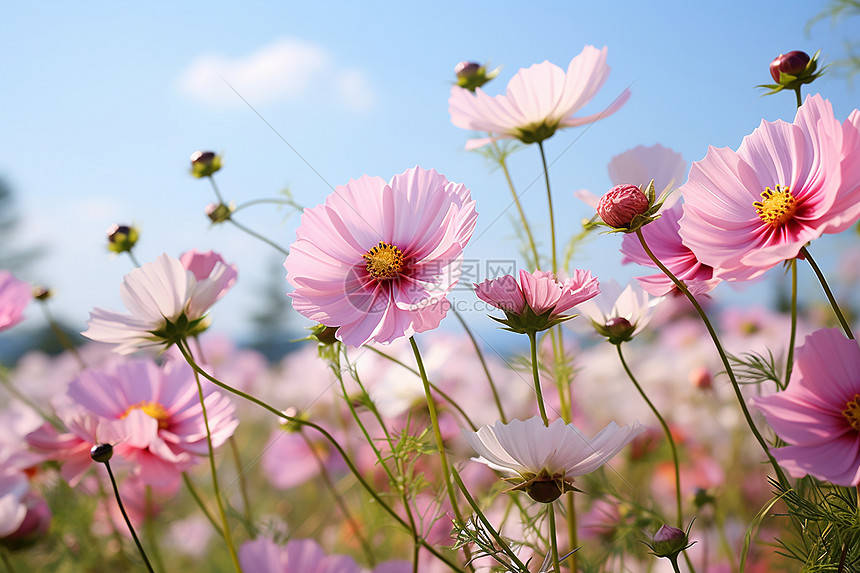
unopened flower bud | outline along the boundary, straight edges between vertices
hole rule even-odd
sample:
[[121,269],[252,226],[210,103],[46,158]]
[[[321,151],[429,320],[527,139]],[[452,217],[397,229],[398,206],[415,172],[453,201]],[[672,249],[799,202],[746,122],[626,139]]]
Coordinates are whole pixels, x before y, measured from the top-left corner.
[[221,223],[230,219],[231,216],[234,209],[229,205],[222,203],[211,203],[204,209],[207,215],[213,223]]
[[112,444],[104,443],[92,447],[90,454],[93,460],[100,463],[107,463],[112,458],[113,452]]
[[711,389],[713,385],[711,373],[708,368],[704,366],[700,366],[690,371],[688,378],[692,386],[703,390],[707,390]]
[[46,501],[41,497],[31,492],[25,495],[22,501],[27,509],[24,519],[16,531],[0,540],[5,547],[14,550],[20,550],[32,546],[44,537],[49,530],[52,518],[52,514]]
[[210,176],[221,169],[222,164],[220,156],[211,151],[196,151],[191,156],[191,173],[194,177],[199,178]]
[[607,337],[612,344],[618,344],[631,340],[636,327],[630,323],[629,320],[623,317],[613,317],[606,322],[602,328],[598,329],[601,334]]
[[114,224],[107,230],[108,248],[111,252],[118,253],[127,252],[132,250],[139,238],[139,233],[137,229],[131,226]]
[[486,66],[473,62],[462,61],[455,68],[455,72],[457,79],[457,85],[474,92],[477,88],[482,86],[498,75],[499,69],[488,72]]
[[601,218],[607,225],[616,229],[624,229],[630,227],[635,216],[645,214],[650,208],[649,198],[637,186],[629,184],[621,184],[612,188],[601,197],[597,207],[597,211]]
[[794,50],[785,54],[781,54],[770,63],[770,72],[775,82],[782,83],[780,79],[782,73],[796,77],[803,71],[809,63],[811,58],[806,52]]
[[663,525],[651,538],[651,542],[645,542],[649,547],[654,555],[667,558],[674,559],[683,551],[692,545],[688,541],[688,537],[687,533],[680,529],[672,526]]
[[329,345],[337,342],[336,333],[339,327],[330,327],[320,324],[312,329],[313,336],[317,339],[320,344]]
[[42,301],[50,299],[53,295],[53,291],[46,287],[39,285],[33,287],[32,291],[32,295],[34,299]]

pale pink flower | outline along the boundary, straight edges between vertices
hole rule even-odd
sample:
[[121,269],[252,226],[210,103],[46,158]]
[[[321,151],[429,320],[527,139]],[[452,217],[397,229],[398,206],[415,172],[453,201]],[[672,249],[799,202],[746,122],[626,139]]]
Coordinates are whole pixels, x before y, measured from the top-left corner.
[[[678,187],[685,181],[687,173],[687,164],[681,155],[669,148],[657,144],[647,147],[641,145],[613,157],[607,167],[612,185],[618,185],[629,183],[644,186],[653,180],[658,195],[670,189]],[[672,194],[664,205],[669,206],[676,194]]]
[[46,459],[59,462],[61,466],[60,475],[72,487],[76,487],[92,465],[91,448],[101,442],[97,437],[99,418],[94,415],[80,412],[65,413],[61,411],[60,416],[68,431],[59,433],[54,426],[47,422],[40,427],[26,435],[26,441],[30,448],[42,455]]
[[81,334],[93,340],[115,344],[115,353],[129,354],[143,348],[159,346],[168,346],[189,335],[198,333],[206,328],[205,313],[237,279],[235,267],[224,264],[217,255],[186,254],[187,264],[193,265],[193,270],[187,270],[182,261],[163,253],[155,262],[146,264],[126,274],[119,291],[124,303],[131,313],[127,314],[96,308],[91,311],[87,330]]
[[661,297],[651,298],[647,292],[637,285],[629,284],[624,289],[615,281],[611,279],[601,285],[601,292],[591,300],[580,303],[577,307],[581,314],[589,318],[596,329],[601,335],[608,336],[611,340],[620,333],[625,342],[640,332],[650,321],[654,308],[664,299]]
[[[135,471],[145,483],[163,485],[178,479],[180,473],[190,468],[200,456],[208,454],[205,425],[197,387],[191,368],[185,362],[171,361],[160,367],[150,360],[141,359],[128,361],[104,370],[87,369],[69,385],[68,394],[73,401],[102,420],[97,429],[99,441],[114,443],[114,452],[121,457],[135,463]],[[205,401],[213,447],[218,447],[231,436],[239,422],[233,415],[235,408],[228,398],[208,387],[204,387]]]
[[809,475],[846,487],[860,485],[860,349],[856,341],[845,338],[838,329],[823,329],[810,334],[796,352],[792,381],[788,389],[770,396],[753,398],[753,403],[763,414],[777,435],[790,445],[772,450],[773,457],[794,477]]
[[338,187],[323,204],[304,211],[295,241],[285,262],[288,282],[296,289],[290,294],[295,309],[304,316],[325,326],[338,327],[336,337],[350,346],[360,346],[372,341],[384,343],[436,328],[447,313],[447,294],[459,280],[464,248],[474,231],[477,215],[469,191],[464,185],[452,183],[435,171],[416,167],[393,177],[389,183],[378,177],[365,176]]
[[583,117],[574,117],[575,113],[588,103],[602,87],[608,77],[610,69],[606,62],[607,48],[599,49],[588,45],[570,63],[567,71],[547,61],[519,70],[509,82],[505,95],[489,96],[480,87],[473,92],[454,85],[448,102],[453,125],[461,128],[490,133],[492,137],[470,140],[466,146],[467,150],[477,148],[502,138],[515,138],[527,143],[539,142],[549,137],[559,128],[579,126],[594,122],[618,111],[631,96],[627,89],[601,112]]
[[477,297],[495,307],[516,314],[522,313],[527,304],[537,315],[551,310],[551,316],[556,317],[597,294],[599,290],[597,279],[592,277],[590,271],[575,269],[574,276],[560,282],[552,273],[537,270],[532,273],[521,270],[519,284],[512,275],[506,275],[496,279],[489,279],[475,286]]
[[569,488],[574,478],[591,472],[605,464],[644,429],[638,422],[619,428],[613,421],[593,438],[588,438],[575,426],[557,418],[547,427],[540,417],[534,417],[524,421],[516,419],[506,425],[499,421],[491,426],[484,426],[476,432],[462,431],[465,438],[480,457],[476,460],[496,470],[521,477],[525,482],[516,488],[526,490],[531,495],[530,487],[536,484],[555,482],[558,488],[552,501]]
[[[715,288],[723,279],[714,277],[714,268],[700,262],[695,253],[681,241],[679,221],[683,214],[683,208],[680,203],[662,211],[660,218],[642,227],[641,231],[648,247],[660,262],[670,270],[678,279],[682,281],[693,294],[703,294]],[[625,234],[622,240],[621,251],[624,256],[622,262],[626,264],[632,262],[645,266],[657,268],[642,246],[638,237],[634,234]],[[657,274],[637,278],[641,286],[652,295],[657,296],[667,295],[676,289],[674,283],[662,271]]]
[[239,550],[239,556],[240,564],[244,570],[259,573],[360,573],[359,565],[350,557],[345,555],[326,555],[321,546],[315,541],[311,539],[292,539],[284,546],[279,546],[273,541],[264,537],[260,537],[254,540],[243,543]]
[[756,278],[777,264],[796,257],[803,245],[825,233],[839,233],[860,219],[860,170],[856,166],[860,152],[858,125],[849,120],[842,124],[834,117],[830,102],[816,95],[808,97],[799,110],[793,123],[764,121],[752,134],[744,138],[737,152],[727,148],[710,148],[705,158],[693,164],[688,181],[681,189],[685,200],[684,215],[680,222],[680,236],[701,262],[714,268],[716,276],[727,280],[738,281]]
[[8,271],[0,271],[0,331],[6,330],[19,323],[23,318],[23,311],[32,298],[32,289],[28,283],[21,281],[16,278]]
[[25,474],[17,472],[5,472],[0,474],[0,539],[16,532],[23,522],[27,514],[27,507],[25,501],[25,497],[29,491],[29,484]]

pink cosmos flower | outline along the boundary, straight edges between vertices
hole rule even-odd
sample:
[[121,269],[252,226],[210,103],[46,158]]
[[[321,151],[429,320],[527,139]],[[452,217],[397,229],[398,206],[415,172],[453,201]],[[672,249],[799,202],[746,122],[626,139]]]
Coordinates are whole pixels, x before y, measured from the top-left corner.
[[830,102],[816,95],[808,97],[799,110],[793,123],[764,121],[751,135],[745,137],[737,152],[724,148],[710,148],[705,158],[693,164],[688,181],[681,189],[686,202],[680,225],[680,235],[701,262],[716,269],[715,275],[726,280],[738,281],[753,279],[785,260],[795,258],[806,243],[824,233],[838,233],[860,219],[860,170],[857,166],[860,149],[859,120],[856,112],[842,125],[834,116]]
[[492,133],[492,137],[469,140],[466,149],[474,149],[502,138],[515,138],[527,143],[539,142],[549,137],[559,128],[579,126],[594,122],[618,111],[631,96],[627,89],[603,112],[583,117],[572,116],[589,102],[605,83],[610,69],[606,64],[607,48],[599,49],[587,45],[570,63],[567,72],[548,61],[518,71],[510,81],[505,95],[489,96],[480,87],[473,92],[453,85],[449,102],[449,111],[454,125],[460,128]]
[[[475,285],[476,294],[480,299],[505,312],[508,320],[502,321],[516,332],[520,332],[516,325],[526,328],[530,325],[533,330],[543,330],[557,324],[566,311],[595,296],[600,292],[597,279],[592,277],[590,271],[576,269],[573,276],[561,282],[551,273],[537,270],[531,274],[521,269],[519,285],[513,276],[506,275],[496,279],[488,279],[480,284]],[[532,318],[539,318],[536,323]]]
[[29,284],[17,279],[8,271],[0,271],[0,331],[6,330],[19,323],[23,318],[23,311],[32,298],[32,290]]
[[[660,218],[642,227],[641,231],[647,245],[661,263],[669,269],[678,279],[682,281],[693,294],[703,294],[715,288],[723,279],[714,276],[714,269],[700,262],[695,253],[682,242],[679,223],[684,211],[680,203],[662,211]],[[642,246],[636,234],[625,234],[622,240],[621,251],[624,256],[622,262],[626,264],[632,262],[648,267],[657,268]],[[654,296],[664,296],[676,290],[674,283],[662,271],[657,274],[637,278],[642,288]]]
[[[196,383],[190,366],[183,362],[169,361],[162,367],[147,359],[128,361],[103,370],[87,369],[69,385],[68,394],[73,401],[102,420],[98,427],[98,440],[113,443],[115,453],[125,459],[134,462],[136,474],[146,483],[160,485],[171,483],[196,462],[197,457],[208,453],[205,426]],[[239,422],[233,415],[235,408],[228,398],[208,387],[204,387],[205,400],[213,447],[218,447],[231,436]]]
[[753,405],[762,412],[777,435],[790,445],[772,450],[773,457],[794,477],[809,475],[846,487],[860,485],[860,349],[856,341],[845,338],[837,328],[819,330],[808,336],[802,346],[797,349],[792,381],[788,389],[770,396],[753,399]]
[[[658,195],[667,190],[679,187],[685,181],[687,173],[687,163],[680,154],[659,144],[646,147],[641,145],[613,157],[607,167],[612,185],[631,183],[641,186],[647,185],[650,181],[654,180],[655,189]],[[672,200],[674,193],[664,205],[668,206]]]
[[115,353],[129,354],[143,348],[173,344],[179,339],[206,329],[205,313],[235,282],[237,274],[235,267],[226,265],[219,256],[212,253],[200,254],[193,251],[184,255],[184,263],[163,253],[155,262],[145,264],[125,275],[120,291],[123,301],[132,314],[123,314],[98,308],[91,311],[87,330],[81,334],[93,340],[115,344]]
[[416,167],[393,177],[389,183],[378,177],[365,176],[336,188],[323,205],[305,210],[285,264],[287,280],[295,289],[290,295],[295,309],[307,318],[331,327],[338,327],[336,337],[350,346],[360,346],[372,341],[384,343],[436,328],[447,313],[446,296],[459,279],[464,248],[474,231],[477,215],[469,191],[464,185],[452,183],[435,171]]
[[601,286],[602,290],[597,296],[578,305],[578,310],[590,319],[594,327],[601,335],[606,336],[611,340],[628,341],[646,327],[650,321],[654,308],[662,301],[662,297],[652,298],[640,287],[629,284],[623,289],[616,281],[611,280]]

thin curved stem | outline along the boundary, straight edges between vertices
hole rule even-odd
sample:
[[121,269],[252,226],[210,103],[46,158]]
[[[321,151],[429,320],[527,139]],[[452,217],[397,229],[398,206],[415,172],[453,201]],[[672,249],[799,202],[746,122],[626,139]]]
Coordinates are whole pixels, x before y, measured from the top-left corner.
[[235,226],[244,232],[262,241],[271,246],[286,256],[289,255],[289,251],[266,237],[230,218],[226,221],[228,221]]
[[536,268],[540,266],[540,260],[536,245],[531,228],[528,222],[518,196],[507,166],[505,157],[499,149],[497,144],[494,140],[492,144],[497,156],[497,160],[503,171],[506,180],[519,214],[523,227],[525,231],[531,252],[534,258],[534,264]]
[[139,261],[130,248],[129,250],[125,251],[135,267],[139,268],[141,265]]
[[459,312],[452,307],[455,316],[472,342],[474,349],[489,383],[491,391],[493,395],[494,401],[499,412],[500,418],[504,425],[507,421],[501,401],[498,392],[482,351],[478,343],[471,330]]
[[450,503],[457,519],[460,523],[464,523],[459,508],[450,475],[450,469],[440,428],[434,400],[431,394],[429,383],[419,349],[413,337],[409,337],[410,343],[417,362],[423,385],[429,413],[434,434],[442,467],[442,471]]
[[745,419],[756,440],[768,458],[777,476],[781,486],[785,489],[791,489],[787,478],[771,453],[766,442],[756,427],[754,423],[730,363],[719,339],[710,321],[701,306],[683,282],[682,282],[656,257],[647,244],[640,228],[635,231],[640,243],[648,256],[655,264],[689,300],[696,310],[707,330],[715,346],[728,376]]
[[[373,499],[375,503],[405,529],[410,530],[408,524],[385,501],[364,478],[359,470],[343,448],[331,434],[320,426],[310,421],[289,415],[273,407],[267,403],[255,397],[222,382],[201,368],[182,345],[177,346],[184,358],[195,371],[220,388],[253,403],[280,418],[290,423],[311,428],[319,433],[336,449],[346,465],[363,488]],[[454,563],[423,538],[419,538],[421,545],[437,558],[454,571],[460,572],[459,566]]]
[[224,539],[224,535],[220,525],[217,522],[205,505],[199,493],[190,478],[186,472],[182,472],[183,481],[187,489],[210,523],[218,534]]
[[[214,448],[212,442],[207,410],[201,382],[198,374],[195,370],[195,380],[197,385],[199,402],[201,406],[205,429],[209,463],[216,504],[222,525],[222,529],[226,546],[232,562],[237,572],[242,573],[242,568],[239,562],[233,541],[231,532],[220,490],[214,458]],[[187,346],[187,342],[181,341],[177,344],[180,348]],[[190,347],[184,349],[191,355]]]
[[133,527],[122,502],[116,481],[110,466],[109,461],[105,461],[104,464],[107,470],[115,495],[116,500],[122,515],[127,525],[135,543],[147,569],[151,573],[155,573],[147,556]]
[[220,204],[224,204],[224,201],[217,185],[215,182],[214,177],[210,174],[208,178],[210,182],[217,199]]
[[843,314],[831,290],[828,285],[824,275],[805,246],[801,248],[800,252],[808,262],[816,275],[833,309],[836,316],[842,327],[844,332],[848,338],[853,340],[855,338],[848,323]]
[[660,413],[648,397],[630,369],[622,353],[621,344],[615,344],[617,352],[622,365],[627,375],[652,412],[658,420],[663,430],[670,447],[674,466],[675,482],[675,491],[677,514],[676,527],[683,530],[682,511],[682,503],[679,461],[676,446],[669,427]]
[[231,435],[227,440],[231,454],[237,473],[237,479],[239,483],[239,487],[244,507],[244,517],[248,523],[252,523],[251,507],[250,498],[248,492],[247,481],[245,477],[245,469],[242,464],[239,449],[236,443],[235,436]]
[[793,367],[794,348],[796,339],[797,327],[797,296],[798,290],[797,259],[792,259],[790,263],[792,277],[791,282],[792,294],[791,292],[790,310],[791,318],[790,333],[786,363],[783,390],[789,385]]
[[549,422],[544,403],[541,387],[537,354],[537,347],[536,332],[529,332],[528,336],[530,343],[531,359],[534,388],[540,414],[545,426],[549,427]]
[[549,178],[548,167],[542,142],[541,140],[538,144],[543,167],[543,172],[546,184],[551,238],[552,260],[552,271],[554,274],[558,272],[556,238],[552,197]]
[[237,206],[232,210],[232,214],[249,207],[261,204],[292,205],[299,209],[291,200],[287,199],[263,198],[250,200]]

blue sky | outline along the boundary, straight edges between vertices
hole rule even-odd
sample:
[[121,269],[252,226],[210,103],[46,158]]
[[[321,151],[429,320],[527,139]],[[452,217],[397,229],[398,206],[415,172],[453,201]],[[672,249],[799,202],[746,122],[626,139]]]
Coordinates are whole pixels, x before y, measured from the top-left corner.
[[[20,275],[56,288],[55,312],[81,330],[92,306],[122,309],[117,290],[130,262],[106,254],[104,232],[113,222],[134,223],[143,228],[137,256],[147,262],[164,252],[177,255],[191,248],[218,250],[239,266],[240,283],[214,310],[216,329],[248,335],[247,313],[259,309],[259,290],[281,255],[229,226],[212,228],[202,210],[213,198],[209,185],[188,176],[188,156],[198,148],[224,152],[225,168],[216,176],[224,196],[239,202],[275,195],[287,186],[301,205],[320,204],[333,187],[366,173],[387,178],[417,164],[470,186],[481,217],[467,257],[481,259],[514,255],[517,247],[509,221],[509,194],[500,173],[490,171],[481,156],[461,150],[470,134],[451,125],[446,104],[457,61],[472,60],[503,66],[500,77],[486,91],[499,94],[516,70],[547,59],[563,67],[586,45],[608,46],[609,81],[583,113],[596,113],[629,85],[633,95],[623,110],[589,128],[561,131],[546,143],[561,236],[575,232],[589,209],[572,197],[573,190],[587,188],[600,193],[610,185],[605,166],[613,156],[636,146],[660,143],[681,153],[688,162],[703,158],[709,145],[734,147],[763,120],[793,119],[795,101],[789,93],[763,98],[754,85],[769,82],[768,64],[780,51],[821,49],[824,64],[844,55],[844,40],[857,34],[859,21],[818,22],[806,36],[804,24],[825,6],[825,2],[608,2],[262,3],[105,4],[103,9],[58,2],[7,5],[0,27],[0,45],[7,56],[0,63],[0,174],[13,185],[23,228],[17,244],[44,243],[50,253]],[[625,282],[638,269],[619,266],[618,236],[600,236],[573,263],[600,276]],[[293,241],[298,215],[259,206],[236,218],[286,247]],[[837,118],[844,119],[858,103],[857,92],[833,75],[813,85],[832,101]],[[526,189],[541,172],[538,151],[530,146],[513,156],[511,166],[518,189]],[[544,243],[548,244],[544,188],[539,182],[526,190],[524,204]],[[225,77],[290,145],[286,145],[219,77]]]

